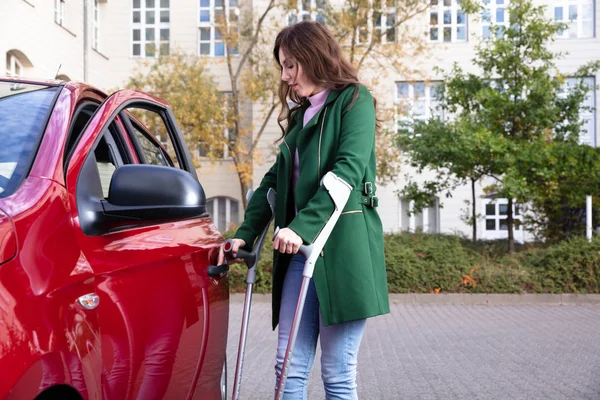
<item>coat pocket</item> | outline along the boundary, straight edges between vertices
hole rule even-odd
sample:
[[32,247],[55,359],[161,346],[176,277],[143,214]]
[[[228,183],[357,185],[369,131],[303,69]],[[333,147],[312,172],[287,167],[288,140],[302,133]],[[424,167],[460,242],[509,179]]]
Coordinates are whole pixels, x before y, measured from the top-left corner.
[[364,211],[360,210],[348,210],[350,211],[345,211],[340,214],[342,215],[353,214],[357,213],[361,213]]

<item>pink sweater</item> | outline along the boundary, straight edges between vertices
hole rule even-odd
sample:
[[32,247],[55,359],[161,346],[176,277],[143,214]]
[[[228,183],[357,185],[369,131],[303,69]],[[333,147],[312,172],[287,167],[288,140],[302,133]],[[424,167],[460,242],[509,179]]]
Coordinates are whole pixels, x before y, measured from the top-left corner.
[[[318,113],[323,106],[330,92],[330,89],[326,89],[308,98],[309,103],[310,101],[310,106],[306,109],[303,120],[303,127]],[[292,190],[295,190],[296,185],[299,175],[299,154],[296,148],[293,167],[293,173]]]

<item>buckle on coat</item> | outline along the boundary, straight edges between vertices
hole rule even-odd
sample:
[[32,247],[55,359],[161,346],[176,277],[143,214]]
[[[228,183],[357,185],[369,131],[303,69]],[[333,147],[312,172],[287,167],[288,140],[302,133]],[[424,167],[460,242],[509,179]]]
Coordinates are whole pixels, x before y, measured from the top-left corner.
[[376,196],[372,196],[370,199],[370,206],[373,208],[378,207],[378,197]]
[[373,194],[373,186],[372,182],[365,182],[364,185],[364,194],[366,195],[370,195],[372,192]]

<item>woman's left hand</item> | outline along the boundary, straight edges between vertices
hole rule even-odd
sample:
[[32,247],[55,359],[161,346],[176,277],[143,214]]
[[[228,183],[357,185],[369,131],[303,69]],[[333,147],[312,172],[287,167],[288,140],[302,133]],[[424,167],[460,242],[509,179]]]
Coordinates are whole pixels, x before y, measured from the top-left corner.
[[284,228],[279,230],[273,241],[273,248],[281,253],[296,254],[303,243],[303,241],[301,237],[297,235],[294,231],[288,228]]

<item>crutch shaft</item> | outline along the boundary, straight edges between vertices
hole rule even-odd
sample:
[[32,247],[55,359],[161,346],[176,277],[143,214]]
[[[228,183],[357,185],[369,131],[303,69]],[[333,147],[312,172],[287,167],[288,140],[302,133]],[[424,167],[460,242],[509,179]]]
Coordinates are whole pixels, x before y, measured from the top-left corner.
[[282,399],[289,370],[289,365],[291,361],[293,350],[299,329],[304,306],[310,281],[310,277],[303,277],[301,288],[295,313],[286,350],[282,367],[276,392],[275,399],[280,400]]
[[245,354],[245,350],[250,312],[252,297],[253,284],[248,282],[247,286],[244,305],[244,309],[242,319],[242,323],[238,348],[238,354],[236,362],[236,369],[234,381],[232,400],[238,400],[240,391],[241,379],[243,371],[243,362]]

